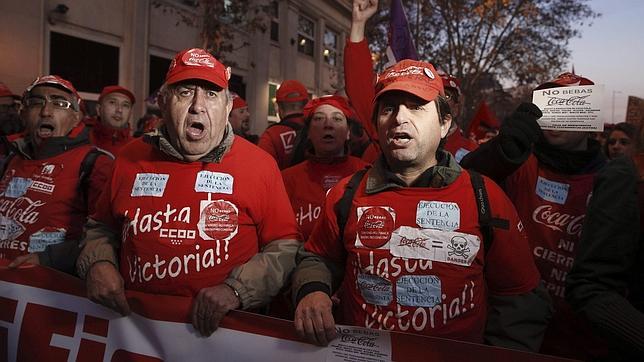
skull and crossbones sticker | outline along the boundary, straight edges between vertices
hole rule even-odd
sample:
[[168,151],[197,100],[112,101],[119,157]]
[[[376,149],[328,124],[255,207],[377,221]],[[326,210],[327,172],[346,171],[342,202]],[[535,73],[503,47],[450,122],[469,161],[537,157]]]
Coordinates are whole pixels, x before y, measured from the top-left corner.
[[468,258],[470,256],[466,253],[470,253],[470,249],[468,245],[467,239],[461,236],[455,236],[450,239],[450,244],[446,247],[452,251],[448,251],[448,256],[456,256],[464,258]]

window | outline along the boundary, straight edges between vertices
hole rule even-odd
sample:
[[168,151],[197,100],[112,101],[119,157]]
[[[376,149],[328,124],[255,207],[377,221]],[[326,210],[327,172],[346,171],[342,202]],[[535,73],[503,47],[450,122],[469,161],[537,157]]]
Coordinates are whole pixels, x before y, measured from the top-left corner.
[[278,84],[274,83],[269,83],[268,105],[268,114],[269,120],[277,120],[276,98],[276,93],[278,86]]
[[329,29],[326,29],[324,35],[324,48],[323,52],[324,60],[327,64],[334,66],[337,64],[338,35],[337,33]]
[[279,41],[279,5],[278,1],[275,0],[271,2],[271,14],[270,33],[270,37],[272,41],[280,42]]
[[99,93],[104,86],[118,84],[119,80],[119,48],[105,44],[54,32],[50,32],[50,59],[49,70],[50,74],[57,74],[72,82],[78,92]]
[[164,82],[166,74],[172,60],[152,55],[150,55],[149,60],[149,86],[148,91],[151,95],[158,90]]
[[314,56],[315,42],[314,40],[315,36],[315,25],[313,21],[301,15],[300,14],[298,22],[298,50],[299,52],[310,56]]

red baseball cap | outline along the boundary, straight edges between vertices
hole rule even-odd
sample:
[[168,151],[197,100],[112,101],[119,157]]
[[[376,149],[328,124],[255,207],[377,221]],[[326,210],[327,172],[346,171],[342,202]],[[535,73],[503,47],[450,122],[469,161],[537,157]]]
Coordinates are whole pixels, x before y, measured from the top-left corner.
[[428,102],[432,101],[440,95],[444,95],[443,83],[432,64],[425,62],[405,59],[388,68],[378,76],[375,88],[376,94],[374,98],[374,103],[383,94],[390,91],[397,90],[413,94]]
[[224,89],[228,89],[228,82],[231,72],[229,67],[226,67],[207,51],[199,48],[191,48],[178,53],[172,61],[166,75],[165,84],[172,84],[189,79],[198,79],[207,81],[216,85]]
[[534,90],[562,87],[569,86],[575,86],[594,85],[595,83],[591,80],[587,78],[580,76],[570,72],[566,72],[561,74],[554,79],[544,83],[535,88]]
[[349,104],[346,98],[341,96],[333,95],[327,95],[329,96],[324,96],[310,100],[305,106],[303,112],[305,119],[308,121],[311,115],[321,106],[326,104],[332,106],[341,110],[347,119],[351,119],[355,118],[353,109]]
[[458,95],[461,95],[460,82],[460,80],[452,75],[439,71],[438,73],[441,78],[443,84],[443,88],[452,88],[456,90]]
[[290,102],[303,101],[308,100],[308,92],[306,88],[303,84],[296,80],[287,80],[282,82],[276,93],[276,100],[279,102]]
[[4,83],[0,82],[0,97],[8,97],[19,98],[19,96],[13,93]]
[[80,107],[81,100],[80,96],[72,84],[72,83],[66,80],[59,76],[55,75],[44,75],[46,76],[41,76],[35,79],[32,84],[27,87],[25,91],[25,95],[31,92],[35,87],[43,85],[51,85],[56,86],[65,90],[72,94],[76,101],[76,102]]
[[126,96],[130,99],[131,103],[134,104],[135,102],[135,97],[133,93],[129,90],[125,88],[118,85],[110,85],[112,86],[107,86],[103,88],[99,97],[98,101],[101,102],[102,98],[112,93],[120,93]]
[[247,102],[237,94],[230,92],[232,93],[233,105],[232,110],[241,108],[248,107]]

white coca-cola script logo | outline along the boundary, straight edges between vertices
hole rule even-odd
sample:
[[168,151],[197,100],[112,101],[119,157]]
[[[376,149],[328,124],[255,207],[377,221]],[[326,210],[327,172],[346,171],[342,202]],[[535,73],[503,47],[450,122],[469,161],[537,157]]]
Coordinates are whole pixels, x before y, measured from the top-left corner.
[[39,219],[39,212],[35,210],[46,203],[39,200],[34,201],[27,197],[20,197],[14,200],[2,200],[0,204],[0,211],[5,217],[16,221],[23,224],[34,224]]
[[561,213],[557,211],[553,211],[551,205],[542,205],[535,209],[532,215],[532,219],[536,222],[556,231],[565,232],[570,235],[580,236],[583,224],[584,214],[578,216],[574,216],[569,214]]
[[202,50],[195,49],[190,51],[185,54],[183,58],[184,64],[192,66],[205,66],[211,68],[215,67],[212,56]]

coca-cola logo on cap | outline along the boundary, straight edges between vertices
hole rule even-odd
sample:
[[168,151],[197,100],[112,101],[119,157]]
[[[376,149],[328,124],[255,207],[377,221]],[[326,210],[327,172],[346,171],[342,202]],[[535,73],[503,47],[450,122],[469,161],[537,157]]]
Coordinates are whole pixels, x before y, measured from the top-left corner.
[[182,61],[185,65],[192,66],[198,66],[202,67],[215,68],[215,59],[208,53],[201,49],[195,49],[188,50],[182,57]]

